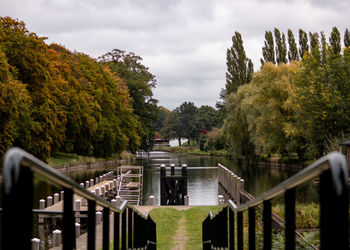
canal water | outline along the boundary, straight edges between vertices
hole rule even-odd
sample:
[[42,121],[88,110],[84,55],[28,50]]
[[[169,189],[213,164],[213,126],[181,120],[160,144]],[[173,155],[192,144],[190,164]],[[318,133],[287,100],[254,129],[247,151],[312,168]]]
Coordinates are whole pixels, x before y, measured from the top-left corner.
[[[187,164],[188,168],[188,194],[190,198],[190,205],[216,205],[218,201],[218,184],[217,165],[220,163],[228,168],[245,180],[245,189],[255,197],[270,189],[297,172],[299,170],[285,168],[280,169],[265,167],[254,167],[238,166],[233,160],[222,158],[199,155],[181,154],[162,154],[164,155],[156,158],[140,159],[136,161],[136,164],[144,166],[144,180],[143,203],[147,204],[149,195],[155,195],[155,204],[160,205],[160,165],[163,164],[169,166],[174,163],[180,173],[181,164]],[[314,192],[309,186],[299,191],[303,199],[314,196]]]

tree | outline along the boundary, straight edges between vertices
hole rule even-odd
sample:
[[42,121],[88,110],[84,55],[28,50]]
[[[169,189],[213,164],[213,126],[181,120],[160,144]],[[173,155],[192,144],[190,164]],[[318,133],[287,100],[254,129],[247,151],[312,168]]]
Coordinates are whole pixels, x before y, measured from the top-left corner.
[[280,33],[279,29],[275,28],[274,30],[275,40],[276,45],[275,48],[276,54],[276,58],[277,64],[284,63],[288,62],[287,61],[287,57],[286,59],[287,54],[286,41],[284,33],[283,32],[281,36],[281,31]]
[[161,130],[160,132],[163,137],[167,139],[174,139],[174,138],[178,139],[179,145],[180,147],[181,145],[181,139],[184,135],[183,134],[182,125],[180,121],[180,117],[178,113],[179,112],[173,111],[169,113],[168,113],[164,121],[164,125]]
[[198,109],[196,113],[194,118],[197,126],[198,131],[199,135],[204,129],[207,131],[211,131],[217,124],[217,112],[213,107],[205,105],[204,105],[199,108]]
[[329,42],[333,50],[334,54],[339,54],[341,51],[341,41],[340,34],[339,30],[335,27],[333,27],[332,30],[329,40]]
[[178,107],[174,111],[178,113],[180,121],[182,133],[182,137],[188,138],[188,143],[190,146],[190,142],[191,138],[196,139],[199,135],[196,123],[195,122],[194,118],[198,109],[194,104],[193,102],[184,102]]
[[260,59],[263,66],[264,62],[271,62],[274,64],[276,63],[275,58],[275,53],[274,40],[273,35],[271,31],[267,31],[265,32],[265,36],[264,47],[262,48],[262,52],[264,60]]
[[301,29],[299,29],[299,55],[301,59],[302,59],[305,53],[309,51],[308,38],[307,33],[305,32]]
[[288,43],[289,45],[288,58],[290,62],[293,61],[297,61],[299,60],[299,56],[297,46],[295,40],[294,35],[292,31],[293,30],[288,29]]
[[314,33],[310,32],[309,31],[310,47],[311,53],[314,50],[319,50],[319,36],[317,32]]
[[344,43],[345,47],[350,47],[350,33],[348,29],[346,28],[344,36]]
[[152,90],[156,84],[155,76],[150,73],[148,68],[142,64],[142,58],[132,52],[128,53],[122,50],[114,49],[112,51],[107,53],[99,58],[101,63],[109,67],[116,76],[124,80],[129,90],[129,93],[132,99],[132,106],[134,110],[134,114],[138,116],[142,125],[141,138],[141,149],[148,150],[153,146],[154,132],[153,121],[156,120],[158,111],[157,104],[157,100],[153,98],[153,94]]
[[232,38],[232,43],[233,43],[231,47],[227,49],[226,58],[227,71],[226,74],[226,86],[225,95],[236,92],[238,87],[244,84],[249,83],[252,77],[253,70],[253,65],[252,61],[248,58],[246,56],[241,35],[239,32],[235,32]]

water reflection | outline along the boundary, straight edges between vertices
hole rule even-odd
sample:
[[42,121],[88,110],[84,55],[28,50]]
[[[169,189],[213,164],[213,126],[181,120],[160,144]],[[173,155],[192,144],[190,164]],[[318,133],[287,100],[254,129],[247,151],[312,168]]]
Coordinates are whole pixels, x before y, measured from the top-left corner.
[[176,154],[170,154],[166,157],[162,158],[138,160],[137,164],[144,166],[144,180],[143,203],[147,205],[147,200],[150,195],[154,195],[156,204],[160,204],[160,165],[165,163],[168,167],[171,164],[175,164],[175,166],[179,167],[183,164],[188,164],[188,193],[190,197],[190,205],[213,205],[217,204],[218,187],[217,172],[216,166],[219,162],[230,169],[245,180],[245,189],[253,195],[257,196],[275,186],[297,172],[295,169],[285,170],[270,168],[237,166],[232,160],[223,158],[212,157],[200,155]]

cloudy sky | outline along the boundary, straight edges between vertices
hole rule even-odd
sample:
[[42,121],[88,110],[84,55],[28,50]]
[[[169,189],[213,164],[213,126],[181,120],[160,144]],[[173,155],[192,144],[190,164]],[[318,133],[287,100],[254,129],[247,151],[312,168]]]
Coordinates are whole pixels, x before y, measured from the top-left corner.
[[48,42],[55,42],[63,45],[69,49],[85,53],[95,58],[115,48],[133,52],[144,58],[143,62],[157,78],[157,86],[154,92],[155,98],[159,100],[159,105],[172,109],[178,106],[185,101],[193,101],[197,106],[206,105],[214,106],[219,97],[220,89],[225,86],[226,57],[226,49],[231,46],[231,37],[236,30],[242,34],[247,55],[252,59],[256,70],[260,68],[261,49],[263,45],[265,31],[276,27],[286,33],[288,28],[292,29],[296,37],[299,28],[309,31],[325,31],[327,37],[333,26],[337,26],[343,35],[345,28],[349,28],[350,0],[329,1],[325,0],[247,0],[243,1],[227,0],[66,0],[0,0],[0,16],[8,16],[22,20],[26,23],[29,30],[43,36],[49,37]]

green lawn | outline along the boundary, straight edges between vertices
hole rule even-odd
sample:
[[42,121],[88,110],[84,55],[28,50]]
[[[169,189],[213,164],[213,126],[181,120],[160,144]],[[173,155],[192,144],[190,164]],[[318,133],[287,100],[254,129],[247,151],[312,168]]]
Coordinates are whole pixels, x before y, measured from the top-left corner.
[[199,207],[194,207],[187,210],[177,210],[173,208],[158,208],[151,210],[150,214],[152,218],[156,222],[157,228],[157,249],[165,250],[170,249],[174,246],[173,238],[179,228],[179,220],[184,216],[184,229],[186,232],[188,239],[186,243],[186,249],[202,249],[202,222],[211,210],[214,214],[222,208],[218,206],[197,206]]
[[69,164],[80,163],[88,163],[105,160],[106,159],[98,158],[94,158],[94,157],[75,155],[77,154],[63,153],[59,152],[57,153],[53,153],[49,159],[48,158],[48,163],[51,167],[55,167]]

